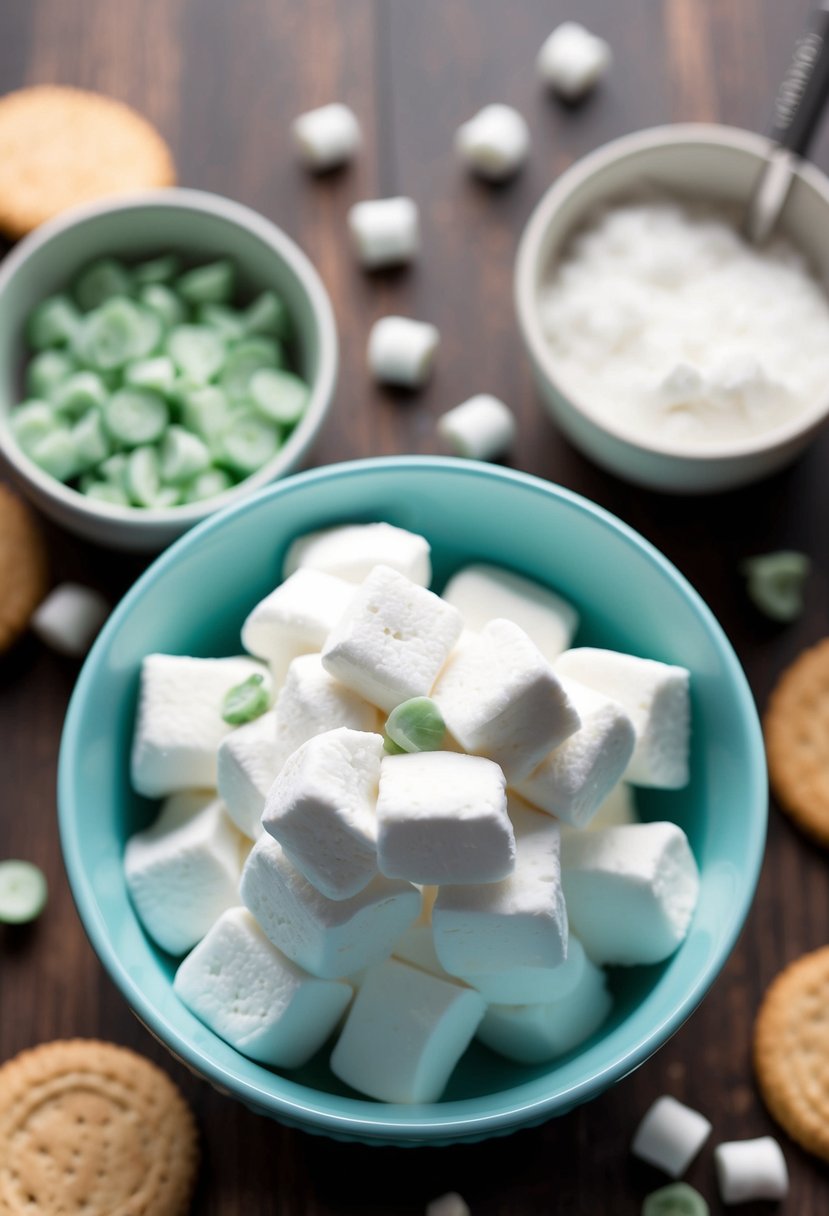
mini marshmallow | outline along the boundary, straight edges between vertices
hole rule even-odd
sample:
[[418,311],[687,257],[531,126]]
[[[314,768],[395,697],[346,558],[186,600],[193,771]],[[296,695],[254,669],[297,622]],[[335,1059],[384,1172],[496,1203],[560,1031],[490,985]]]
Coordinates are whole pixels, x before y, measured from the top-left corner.
[[147,797],[159,797],[182,789],[215,788],[217,777],[217,752],[220,744],[232,728],[221,717],[222,701],[228,690],[255,674],[264,674],[266,687],[270,690],[270,678],[262,665],[244,657],[209,659],[152,653],[143,659],[137,719],[131,757],[131,776],[134,790]]
[[381,764],[377,805],[377,862],[383,875],[428,885],[494,883],[512,872],[515,862],[515,837],[507,811],[505,780],[499,765],[483,758],[448,752],[427,752],[386,756]]
[[188,791],[174,795],[165,802],[158,817],[151,827],[132,836],[127,844],[124,859],[125,877],[132,901],[142,925],[155,942],[170,954],[180,955],[196,944],[225,910],[237,904],[241,854],[239,835],[225,814],[222,804],[210,792]]
[[457,1062],[469,1044],[486,1009],[481,997],[467,988],[439,978],[392,958],[372,968],[361,984],[329,1063],[334,1074],[353,1088],[378,1100],[403,1103],[422,1103],[438,1101]]
[[353,111],[343,103],[332,103],[301,114],[295,119],[291,128],[293,140],[305,164],[314,171],[322,171],[342,165],[353,157],[361,145],[361,133],[359,123]]
[[551,664],[570,645],[578,626],[578,615],[573,607],[547,587],[501,567],[484,564],[474,564],[459,570],[448,582],[443,592],[443,598],[459,610],[469,631],[479,631],[490,621],[497,618],[510,620],[524,631]]
[[343,726],[356,731],[375,732],[379,725],[379,716],[376,709],[356,693],[343,685],[324,669],[319,654],[299,656],[291,663],[275,705],[274,760],[277,773],[293,752],[315,735]]
[[291,865],[279,844],[265,833],[255,844],[245,864],[240,885],[241,898],[274,945],[311,974],[327,979],[353,975],[363,968],[388,956],[396,940],[419,916],[421,902],[420,892],[410,884],[377,876],[358,894],[347,899],[333,900],[326,898]]
[[253,841],[262,833],[261,819],[267,793],[278,772],[275,738],[276,716],[274,710],[269,712],[233,730],[220,744],[217,756],[217,787],[228,813],[240,832]]
[[286,579],[299,568],[309,567],[338,577],[350,583],[362,583],[376,565],[385,565],[425,588],[431,583],[430,547],[428,541],[418,534],[382,522],[337,527],[303,535],[291,544],[284,559],[283,575]]
[[632,720],[636,734],[636,746],[624,779],[636,785],[675,789],[687,785],[690,724],[689,690],[689,672],[684,668],[620,653],[593,648],[579,648],[564,652],[553,665],[558,675],[576,681],[621,704]]
[[455,146],[460,159],[479,176],[494,181],[501,181],[513,175],[526,160],[530,146],[529,130],[523,116],[512,107],[501,104],[491,104],[484,107],[472,118],[458,128],[455,138]]
[[425,1211],[425,1216],[471,1216],[469,1207],[460,1195],[454,1191],[439,1197],[427,1204]]
[[769,1136],[756,1139],[722,1143],[715,1148],[714,1157],[721,1197],[724,1203],[733,1204],[762,1199],[777,1200],[785,1198],[788,1192],[789,1183],[786,1162],[778,1142]]
[[448,730],[466,751],[481,754],[500,764],[510,785],[528,775],[550,751],[579,729],[579,717],[552,668],[524,631],[511,621],[499,619],[489,622],[479,634],[469,634],[451,655],[432,694],[443,715]]
[[262,822],[264,829],[279,842],[292,865],[324,895],[333,900],[349,898],[363,889],[377,873],[377,821],[375,809],[384,741],[381,735],[340,728],[312,737],[287,759],[267,796]]
[[515,416],[504,402],[491,394],[477,394],[442,415],[437,422],[438,433],[452,448],[455,454],[465,458],[489,461],[505,454],[516,440],[517,428]]
[[418,207],[412,199],[407,197],[394,197],[360,202],[352,206],[348,213],[348,225],[359,260],[365,268],[372,269],[409,262],[417,255],[420,246],[419,217]]
[[394,315],[389,315],[381,318],[374,323],[370,332],[367,351],[368,366],[377,382],[411,388],[423,387],[429,377],[440,340],[439,330],[432,324]]
[[660,1169],[673,1178],[679,1178],[697,1155],[710,1134],[712,1125],[704,1116],[670,1096],[663,1096],[656,1100],[642,1119],[632,1141],[631,1152],[636,1156]]
[[480,993],[488,1004],[526,1005],[537,1004],[547,1004],[565,999],[580,983],[586,959],[582,944],[570,933],[568,937],[566,960],[555,968],[527,967],[516,967],[500,972],[459,977]]
[[612,56],[609,44],[577,22],[567,21],[559,25],[550,35],[540,49],[537,60],[537,69],[543,81],[568,101],[576,101],[588,93],[598,82],[610,66]]
[[290,662],[299,655],[320,651],[326,637],[344,611],[354,590],[352,584],[325,572],[302,566],[254,608],[243,624],[241,637],[243,645],[248,652],[268,662],[276,685],[281,685]]
[[516,851],[514,872],[500,882],[469,886],[447,885],[440,888],[432,913],[435,948],[442,966],[450,973],[468,979],[477,975],[507,971],[518,967],[557,968],[567,957],[568,924],[559,866],[560,831],[553,819],[521,804],[519,799],[510,797],[509,810],[515,833]]
[[31,617],[30,627],[42,642],[64,655],[79,657],[86,653],[110,612],[109,604],[98,592],[75,583],[63,583],[52,590],[40,604]]
[[564,681],[564,688],[580,719],[580,728],[554,750],[524,779],[515,783],[515,788],[528,802],[562,821],[580,828],[585,827],[626,770],[634,749],[636,738],[632,721],[620,704],[572,681]]
[[377,566],[368,576],[352,598],[345,612],[325,642],[322,653],[322,664],[331,676],[388,713],[400,703],[413,697],[429,695],[435,680],[462,630],[462,620],[457,610],[434,594],[389,567]]
[[659,962],[674,952],[687,934],[699,892],[699,872],[684,832],[674,823],[660,822],[608,828],[594,832],[566,834],[562,843],[562,880],[570,922],[593,962],[632,965]]
[[173,989],[185,1005],[216,1034],[246,1056],[272,1067],[293,1068],[302,1065],[320,1048],[333,1031],[353,995],[350,985],[339,981],[320,980],[303,971],[277,950],[269,941],[251,915],[244,908],[234,907],[225,912],[177,969]]
[[490,1005],[477,1033],[478,1039],[496,1052],[520,1063],[540,1064],[558,1057],[579,1046],[592,1036],[606,1020],[612,1007],[612,997],[608,990],[604,973],[586,958],[579,982],[565,998],[549,1004],[519,1005]]

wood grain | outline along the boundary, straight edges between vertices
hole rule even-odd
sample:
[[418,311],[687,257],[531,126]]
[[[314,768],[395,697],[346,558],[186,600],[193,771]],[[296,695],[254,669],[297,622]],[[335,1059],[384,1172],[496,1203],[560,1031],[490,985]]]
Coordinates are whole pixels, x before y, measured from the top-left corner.
[[[828,631],[829,595],[826,537],[829,437],[826,433],[797,465],[754,488],[701,500],[637,491],[592,466],[562,439],[540,409],[519,340],[511,300],[512,263],[520,229],[546,185],[577,156],[624,132],[667,121],[715,120],[760,128],[810,2],[765,0],[585,0],[570,8],[556,0],[305,0],[118,0],[6,0],[0,9],[0,91],[47,80],[103,89],[136,105],[154,120],[175,148],[182,183],[223,192],[258,208],[292,234],[314,259],[333,298],[342,342],[341,376],[333,417],[312,456],[315,464],[389,452],[439,452],[434,426],[437,414],[476,390],[493,391],[514,405],[521,430],[510,464],[568,486],[617,513],[660,547],[702,592],[732,639],[761,705],[782,665]],[[55,776],[60,729],[78,667],[27,641],[0,666],[0,854],[29,857],[44,867],[50,882],[50,906],[37,926],[0,938],[0,1060],[37,1041],[64,1035],[101,1035],[132,1046],[161,1062],[182,1085],[199,1114],[205,1159],[195,1211],[211,1216],[388,1213],[416,1216],[429,1198],[452,1188],[466,1195],[475,1216],[638,1213],[645,1193],[664,1181],[626,1151],[635,1123],[656,1096],[669,1091],[711,1117],[716,1140],[777,1132],[756,1095],[749,1064],[748,1030],[762,990],[786,961],[827,941],[829,914],[828,861],[772,809],[768,851],[756,902],[737,949],[698,1012],[657,1056],[599,1100],[545,1127],[481,1146],[403,1152],[346,1146],[290,1131],[252,1115],[189,1076],[134,1020],[87,945],[63,874],[55,818]],[[366,276],[355,265],[345,237],[345,211],[359,197],[411,193],[422,207],[423,258],[407,272]],[[502,189],[483,186],[461,173],[452,152],[453,129],[485,102],[516,104],[531,124],[534,157],[517,180]],[[365,344],[370,321],[390,310],[428,319],[441,327],[442,344],[434,382],[417,398],[380,391],[366,377]],[[538,86],[532,64],[544,36],[577,7],[580,19],[611,41],[616,61],[606,84],[580,108],[563,107]],[[786,630],[772,628],[749,608],[736,569],[741,556],[785,545],[809,551],[815,563],[805,616]],[[289,149],[288,122],[300,110],[336,98],[350,103],[362,120],[366,140],[358,162],[346,171],[313,181],[298,168]],[[55,577],[91,582],[116,601],[143,568],[139,559],[102,552],[49,527]],[[782,1137],[793,1181],[784,1212],[820,1216],[829,1210],[827,1170]],[[687,1175],[719,1211],[709,1145]],[[815,158],[829,168],[829,135],[822,136]]]

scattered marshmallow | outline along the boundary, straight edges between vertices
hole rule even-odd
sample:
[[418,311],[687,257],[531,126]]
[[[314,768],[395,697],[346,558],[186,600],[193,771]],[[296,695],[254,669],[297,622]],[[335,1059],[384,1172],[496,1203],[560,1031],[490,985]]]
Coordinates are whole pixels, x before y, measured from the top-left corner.
[[380,724],[377,709],[329,674],[323,666],[319,654],[301,655],[291,663],[274,708],[274,763],[278,773],[290,755],[311,738],[324,732],[343,726],[356,731],[376,732]]
[[325,572],[351,583],[361,583],[376,565],[385,565],[424,587],[428,587],[431,581],[430,545],[423,536],[383,522],[341,526],[299,536],[289,547],[284,562],[283,577],[287,579],[299,568],[308,567]]
[[366,268],[372,269],[409,262],[417,255],[420,246],[419,215],[417,204],[410,198],[401,196],[360,202],[351,207],[348,213],[348,224],[352,239],[361,264]]
[[553,664],[557,674],[585,685],[621,704],[632,720],[636,734],[636,745],[625,777],[631,784],[671,789],[684,787],[688,780],[690,720],[689,693],[689,672],[684,668],[607,650],[592,648],[578,648],[563,653]]
[[333,900],[349,898],[365,888],[378,871],[376,801],[384,743],[382,735],[340,728],[312,737],[288,758],[269,791],[262,820],[264,829],[280,843],[291,864],[324,895]]
[[173,955],[180,955],[192,948],[206,933],[222,913],[239,902],[238,888],[241,852],[239,836],[227,817],[220,801],[208,792],[188,791],[174,795],[165,802],[153,826],[130,837],[125,851],[124,866],[127,885],[138,916],[146,931],[161,948]]
[[392,315],[381,318],[374,323],[370,332],[367,351],[369,369],[378,382],[418,389],[424,385],[429,377],[440,340],[439,331],[434,325],[401,316]]
[[523,116],[512,107],[502,104],[490,104],[481,109],[477,114],[458,128],[455,138],[456,151],[463,162],[478,175],[491,181],[501,181],[513,175],[526,160],[530,146],[529,130]]
[[481,994],[488,1004],[526,1005],[537,1004],[547,1004],[565,999],[580,983],[587,958],[580,943],[571,932],[568,936],[566,960],[555,968],[529,967],[515,967],[500,972],[459,977]]
[[715,1148],[714,1156],[721,1197],[724,1203],[733,1204],[762,1199],[778,1200],[787,1197],[789,1183],[786,1162],[779,1144],[770,1135],[756,1139],[722,1143]]
[[432,694],[444,717],[448,730],[466,751],[484,755],[501,765],[510,784],[528,775],[550,751],[579,729],[579,717],[551,666],[523,630],[509,620],[499,619],[489,622],[478,635],[469,633],[454,651],[441,674]]
[[378,866],[384,875],[427,885],[493,883],[511,874],[515,863],[515,837],[507,811],[505,780],[499,765],[483,758],[448,752],[428,752],[384,757],[380,767],[379,792],[376,805]]
[[233,730],[220,744],[217,756],[217,787],[228,813],[240,832],[253,841],[262,833],[261,819],[267,793],[279,770],[275,743],[276,716],[273,710]]
[[59,653],[73,657],[80,657],[87,652],[110,612],[110,607],[104,597],[94,590],[75,583],[63,583],[52,590],[40,604],[31,617],[30,626],[39,639]]
[[670,1096],[663,1096],[656,1100],[642,1119],[632,1141],[631,1152],[636,1156],[660,1169],[673,1178],[679,1178],[697,1155],[710,1134],[712,1125],[704,1116]]
[[314,171],[324,171],[344,164],[355,155],[361,145],[361,130],[354,112],[347,106],[341,103],[332,103],[301,114],[292,123],[293,140],[305,164]]
[[131,757],[131,773],[133,788],[146,797],[158,797],[184,789],[215,788],[217,780],[217,754],[220,743],[232,728],[221,717],[222,701],[228,690],[255,674],[264,674],[266,687],[270,690],[270,677],[262,665],[244,657],[209,659],[152,653],[143,660],[137,719]]
[[591,91],[609,68],[612,57],[611,50],[607,42],[589,31],[578,22],[566,21],[558,26],[550,35],[540,49],[537,60],[537,69],[543,81],[568,101],[576,101]]
[[425,1216],[471,1216],[470,1209],[462,1197],[457,1192],[450,1192],[428,1203],[425,1210]]
[[437,422],[438,433],[452,448],[455,454],[465,458],[489,461],[505,454],[515,441],[517,430],[516,419],[509,407],[497,397],[489,394],[477,394],[442,415]]
[[300,567],[251,611],[242,627],[242,644],[249,653],[268,662],[276,685],[280,687],[291,660],[300,655],[320,651],[326,637],[344,611],[354,590],[352,584],[331,574],[308,567]]
[[389,567],[379,566],[374,568],[352,598],[345,612],[325,642],[322,653],[322,665],[334,677],[373,704],[388,712],[401,702],[417,696],[428,696],[439,672],[462,630],[462,620],[457,610],[434,594]]
[[372,968],[361,984],[329,1063],[335,1075],[353,1088],[376,1099],[409,1104],[438,1101],[457,1062],[469,1044],[486,1010],[482,998],[468,988],[439,978],[392,958]]
[[293,1068],[304,1064],[321,1047],[337,1025],[352,996],[351,986],[340,981],[321,980],[308,974],[279,952],[269,941],[251,915],[244,908],[234,907],[225,912],[177,969],[173,989],[186,1006],[216,1034],[246,1056],[272,1067]]
[[632,965],[659,962],[674,952],[687,934],[699,891],[699,872],[684,831],[669,821],[609,828],[594,832],[566,834],[562,843],[562,880],[570,922],[593,962]]

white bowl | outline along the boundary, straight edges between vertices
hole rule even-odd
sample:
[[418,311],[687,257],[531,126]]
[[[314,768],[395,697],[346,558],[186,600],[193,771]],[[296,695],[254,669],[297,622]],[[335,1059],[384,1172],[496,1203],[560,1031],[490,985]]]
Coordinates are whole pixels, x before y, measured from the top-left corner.
[[[639,194],[659,192],[746,207],[770,146],[767,138],[721,125],[690,124],[660,127],[626,136],[606,145],[571,166],[542,197],[525,228],[518,251],[515,275],[515,296],[520,330],[530,355],[543,403],[571,442],[601,466],[632,482],[671,492],[716,492],[757,480],[789,462],[804,449],[829,416],[829,390],[795,418],[767,432],[741,440],[697,447],[662,435],[644,436],[620,419],[610,419],[566,390],[540,323],[538,303],[540,285],[574,233],[597,207]],[[824,282],[829,280],[829,179],[808,163],[800,164],[780,221],[780,230],[805,254]]]
[[[185,189],[168,189],[119,197],[68,211],[22,240],[0,266],[0,457],[21,489],[53,520],[88,539],[123,550],[157,551],[203,518],[296,468],[314,441],[329,410],[336,382],[338,351],[336,327],[330,300],[314,267],[295,243],[267,219],[247,207],[211,193]],[[22,398],[22,369],[26,359],[25,323],[34,305],[50,294],[64,290],[84,265],[107,254],[132,260],[170,250],[190,259],[206,261],[220,256],[231,258],[237,266],[243,291],[250,295],[269,287],[284,297],[294,324],[293,356],[311,391],[305,414],[278,453],[258,471],[224,493],[200,503],[161,509],[122,507],[90,499],[44,472],[22,451],[9,427],[9,413]]]

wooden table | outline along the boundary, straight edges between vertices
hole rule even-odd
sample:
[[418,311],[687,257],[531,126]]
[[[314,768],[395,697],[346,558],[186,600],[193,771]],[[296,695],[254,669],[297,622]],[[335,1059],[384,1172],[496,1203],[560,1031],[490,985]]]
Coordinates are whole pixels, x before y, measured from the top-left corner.
[[[475,391],[492,391],[513,404],[522,426],[511,464],[585,494],[632,524],[669,556],[708,600],[737,649],[761,707],[781,666],[827,631],[827,433],[796,466],[754,488],[702,500],[666,497],[631,488],[594,468],[563,440],[540,409],[517,332],[511,297],[511,272],[518,233],[542,191],[573,159],[624,132],[668,121],[713,120],[761,129],[810,0],[579,0],[303,0],[5,0],[0,11],[0,91],[42,81],[100,89],[132,102],[156,122],[174,147],[182,183],[232,195],[276,220],[309,252],[332,295],[343,347],[339,389],[330,423],[312,455],[316,464],[383,453],[438,452],[436,415]],[[0,937],[0,1060],[40,1040],[77,1035],[106,1037],[144,1052],[166,1066],[195,1105],[203,1135],[204,1161],[195,1211],[206,1214],[421,1213],[427,1200],[451,1188],[465,1195],[475,1214],[636,1214],[646,1193],[665,1180],[626,1151],[634,1124],[655,1097],[667,1091],[708,1114],[714,1125],[713,1141],[777,1132],[756,1095],[748,1056],[751,1021],[764,986],[788,960],[825,942],[829,933],[828,860],[772,808],[767,857],[753,911],[729,964],[694,1017],[654,1059],[594,1103],[544,1127],[483,1145],[441,1150],[397,1151],[345,1146],[278,1127],[219,1096],[176,1064],[137,1023],[91,951],[73,906],[60,859],[55,814],[55,768],[63,716],[78,667],[27,640],[0,668],[0,854],[32,858],[48,872],[51,894],[48,911],[31,931]],[[411,271],[367,278],[355,266],[345,236],[345,211],[355,199],[409,193],[421,204],[424,254]],[[483,104],[495,100],[517,105],[532,126],[533,158],[517,181],[499,190],[481,186],[459,170],[451,147],[454,128]],[[436,375],[425,393],[405,400],[371,386],[365,370],[365,339],[372,319],[394,310],[436,322],[443,336]],[[533,70],[535,52],[556,22],[576,13],[614,46],[615,64],[605,86],[581,108],[565,109],[540,89]],[[335,98],[351,103],[364,124],[365,148],[353,168],[323,180],[309,180],[290,154],[288,127],[295,113]],[[736,567],[741,556],[783,546],[806,550],[815,560],[805,617],[785,630],[768,625],[748,605]],[[146,563],[105,552],[50,528],[55,578],[93,583],[117,601]],[[793,1181],[785,1212],[813,1216],[829,1212],[828,1172],[781,1134]],[[688,1175],[718,1211],[710,1143]],[[829,138],[822,138],[815,159],[829,169]]]

